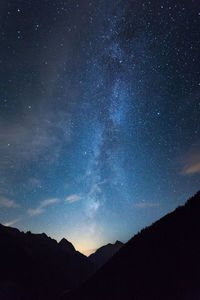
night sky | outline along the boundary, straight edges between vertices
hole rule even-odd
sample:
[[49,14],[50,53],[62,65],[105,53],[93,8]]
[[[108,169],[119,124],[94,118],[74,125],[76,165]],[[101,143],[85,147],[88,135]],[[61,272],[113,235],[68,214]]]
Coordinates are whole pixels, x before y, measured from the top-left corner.
[[44,232],[59,241],[63,236],[71,241],[77,249],[85,253],[102,245],[117,240],[125,242],[141,229],[185,202],[187,198],[200,189],[200,0],[156,0],[152,1],[104,0],[0,0],[0,223],[18,228],[23,231]]

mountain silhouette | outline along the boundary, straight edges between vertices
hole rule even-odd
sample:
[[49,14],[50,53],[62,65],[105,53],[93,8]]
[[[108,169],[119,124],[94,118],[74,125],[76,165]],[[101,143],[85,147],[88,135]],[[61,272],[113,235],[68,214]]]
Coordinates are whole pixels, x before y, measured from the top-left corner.
[[59,246],[65,251],[69,253],[74,253],[75,249],[71,242],[70,242],[64,238],[59,242]]
[[65,239],[63,239],[58,243],[43,233],[41,234],[33,234],[30,232],[25,233],[21,232],[17,229],[0,225],[0,300],[23,300],[27,299],[32,300],[54,299],[58,295],[65,289],[70,289],[79,284],[94,272],[96,268],[92,264],[87,257],[75,250],[72,244]]
[[123,245],[123,243],[119,241],[117,241],[113,244],[109,243],[109,244],[103,246],[97,249],[95,253],[91,254],[88,258],[89,258],[91,262],[99,268],[107,262]]
[[174,212],[168,214],[150,226],[144,229],[130,240],[101,268],[87,281],[78,288],[62,296],[60,299],[65,300],[77,300],[82,299],[93,300],[123,299],[130,300],[196,300],[200,299],[200,191],[197,194],[187,201],[185,205],[177,208]]

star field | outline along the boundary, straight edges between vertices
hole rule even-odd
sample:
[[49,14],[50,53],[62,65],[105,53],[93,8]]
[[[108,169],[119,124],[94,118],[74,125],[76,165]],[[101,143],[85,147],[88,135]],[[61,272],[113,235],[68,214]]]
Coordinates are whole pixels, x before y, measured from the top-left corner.
[[141,229],[181,204],[190,196],[199,189],[200,168],[200,5],[197,0],[185,1],[139,1],[117,0],[105,1],[95,0],[87,1],[57,0],[11,1],[2,0],[0,4],[1,17],[0,28],[0,223],[15,226],[24,231],[43,232],[59,240],[64,236],[72,242],[76,248],[84,252],[116,240],[126,241]]

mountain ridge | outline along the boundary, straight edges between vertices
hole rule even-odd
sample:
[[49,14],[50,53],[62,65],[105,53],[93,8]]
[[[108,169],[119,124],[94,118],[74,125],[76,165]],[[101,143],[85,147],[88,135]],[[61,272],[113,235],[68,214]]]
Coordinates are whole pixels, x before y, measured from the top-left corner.
[[27,294],[29,299],[46,299],[51,300],[65,289],[70,289],[74,287],[84,280],[93,273],[95,272],[96,268],[88,259],[87,257],[75,250],[72,244],[65,239],[58,243],[57,241],[49,237],[44,233],[38,234],[34,234],[30,232],[21,232],[16,228],[8,227],[0,224],[0,263],[1,267],[0,278],[0,299],[2,297],[8,299],[27,299]]
[[60,299],[77,300],[82,299],[93,300],[107,299],[146,300],[193,300],[200,299],[199,271],[200,267],[200,241],[199,237],[200,229],[200,192],[198,192],[186,202],[184,206],[180,206],[157,221],[150,226],[145,228],[135,235],[101,268],[87,281],[75,290]]
[[109,243],[99,248],[93,253],[89,256],[88,257],[91,262],[99,268],[102,266],[124,245],[123,243],[117,240],[115,243]]

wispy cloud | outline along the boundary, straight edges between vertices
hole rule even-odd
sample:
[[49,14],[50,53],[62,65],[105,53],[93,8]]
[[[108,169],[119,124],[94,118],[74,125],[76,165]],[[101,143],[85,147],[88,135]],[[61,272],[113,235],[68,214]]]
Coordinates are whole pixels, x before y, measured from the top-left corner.
[[141,201],[139,202],[138,202],[133,205],[134,207],[143,209],[148,208],[152,208],[159,207],[159,203],[157,202],[151,202]]
[[39,206],[33,209],[30,209],[27,211],[30,216],[33,216],[41,214],[44,212],[46,207],[54,204],[59,202],[60,200],[57,198],[50,198],[52,199],[47,199],[41,202]]
[[7,198],[3,196],[0,196],[0,207],[10,208],[14,208],[19,206],[15,201]]
[[19,218],[12,220],[3,224],[4,226],[8,226],[8,227],[13,225],[20,221],[21,219],[22,218]]
[[63,143],[68,143],[71,139],[71,118],[69,113],[65,112],[54,113],[51,106],[48,106],[45,115],[40,113],[36,110],[30,111],[25,118],[17,119],[12,122],[4,121],[0,120],[1,133],[0,134],[0,158],[1,168],[6,170],[9,168],[19,168],[22,161],[25,163],[30,160],[35,159],[39,156],[45,154],[48,158],[48,164],[53,162],[58,159]]
[[76,194],[73,194],[69,196],[65,199],[68,203],[78,202],[77,201],[81,200],[82,197],[80,195]]
[[200,173],[200,162],[197,162],[197,163],[190,166],[189,166],[184,170],[183,175],[188,175],[198,173]]
[[200,173],[200,144],[193,146],[183,158],[183,167],[181,173],[181,175],[191,175],[195,174]]

